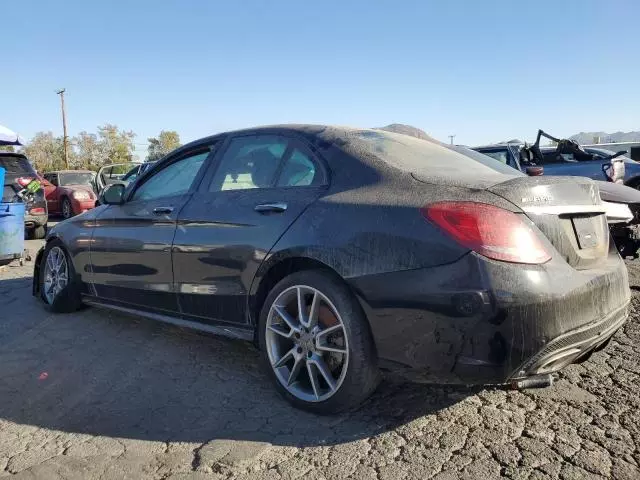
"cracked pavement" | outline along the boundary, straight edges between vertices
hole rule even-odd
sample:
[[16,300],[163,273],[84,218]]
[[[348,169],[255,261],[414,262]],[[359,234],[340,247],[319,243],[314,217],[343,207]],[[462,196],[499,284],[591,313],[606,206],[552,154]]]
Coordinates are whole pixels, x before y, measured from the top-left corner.
[[[256,350],[246,343],[219,338],[93,308],[69,315],[52,315],[30,295],[32,262],[23,267],[10,266],[0,272],[0,476],[21,479],[299,479],[486,479],[503,477],[515,479],[640,479],[640,294],[634,290],[631,318],[604,351],[594,354],[588,362],[566,369],[552,388],[522,392],[488,388],[440,387],[385,382],[359,411],[332,417],[319,417],[292,409],[275,391],[260,368]],[[640,263],[628,262],[632,285],[640,285]],[[34,254],[39,242],[26,242]]]

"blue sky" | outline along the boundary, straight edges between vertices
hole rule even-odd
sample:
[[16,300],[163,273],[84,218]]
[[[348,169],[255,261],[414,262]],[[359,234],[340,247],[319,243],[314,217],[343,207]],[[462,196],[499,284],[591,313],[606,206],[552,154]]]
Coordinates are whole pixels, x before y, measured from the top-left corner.
[[23,0],[2,3],[4,68],[0,80],[0,122],[28,138],[38,131],[62,132],[57,89],[65,86],[70,136],[108,122],[136,132],[139,148],[162,129],[176,129],[184,142],[224,130],[262,124],[287,122],[328,123],[368,127],[396,122],[414,125],[442,140],[455,133],[457,142],[470,145],[514,138],[532,139],[539,127],[560,136],[590,130],[640,130],[640,37],[633,27],[640,16],[638,0],[535,2],[491,1],[321,1],[123,1],[93,2],[72,0],[57,2]]

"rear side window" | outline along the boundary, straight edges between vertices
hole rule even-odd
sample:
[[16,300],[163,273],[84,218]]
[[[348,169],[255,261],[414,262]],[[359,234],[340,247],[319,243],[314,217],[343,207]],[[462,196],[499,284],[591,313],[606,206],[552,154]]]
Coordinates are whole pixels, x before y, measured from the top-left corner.
[[297,148],[294,148],[285,163],[278,179],[277,186],[283,187],[302,186],[306,186],[315,185],[314,181],[318,178],[315,165],[311,159],[304,153]]
[[363,151],[377,157],[392,166],[404,171],[423,175],[449,177],[462,175],[467,176],[508,174],[509,175],[519,175],[516,170],[496,160],[464,147],[450,146],[443,144],[420,139],[405,135],[382,131],[368,130],[352,130],[347,136],[347,141],[357,151]]
[[13,175],[20,175],[35,176],[35,171],[34,169],[26,157],[21,156],[7,155],[0,155],[0,166],[6,170],[6,174]]
[[213,192],[231,190],[240,190],[262,188],[268,188],[272,186],[279,166],[287,148],[288,141],[280,137],[268,135],[254,136],[240,137],[232,140],[221,158],[220,163],[209,187],[209,191]]

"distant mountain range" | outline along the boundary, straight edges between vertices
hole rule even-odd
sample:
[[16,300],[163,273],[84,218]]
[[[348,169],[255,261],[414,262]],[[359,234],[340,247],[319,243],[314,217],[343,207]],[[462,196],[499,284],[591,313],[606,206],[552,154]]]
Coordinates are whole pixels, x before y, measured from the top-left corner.
[[637,142],[640,142],[640,131],[633,131],[629,132],[617,132],[613,133],[599,132],[581,132],[570,137],[570,139],[577,141],[580,144],[591,144],[596,143],[595,141],[596,137],[599,137],[599,143]]
[[[638,142],[640,142],[640,131],[622,132],[609,133],[600,131],[601,132],[581,132],[568,138],[576,141],[580,144],[591,144],[596,143],[596,138],[599,138],[598,143]],[[404,124],[395,123],[382,127],[378,127],[377,129],[403,134],[419,138],[437,142],[438,141],[419,128]],[[507,143],[511,142],[522,143],[521,141],[515,139],[502,143]]]

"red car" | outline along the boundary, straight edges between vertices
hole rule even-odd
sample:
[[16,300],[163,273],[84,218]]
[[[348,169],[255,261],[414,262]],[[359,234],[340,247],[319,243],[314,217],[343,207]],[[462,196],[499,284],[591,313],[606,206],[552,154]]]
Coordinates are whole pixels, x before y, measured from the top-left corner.
[[46,181],[44,184],[45,192],[48,208],[50,214],[60,214],[66,219],[84,212],[93,208],[97,197],[94,191],[95,179],[95,172],[88,170],[65,170],[45,173],[43,176]]

